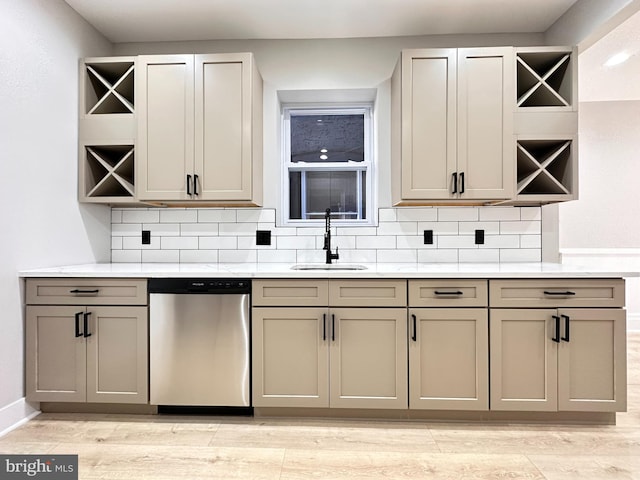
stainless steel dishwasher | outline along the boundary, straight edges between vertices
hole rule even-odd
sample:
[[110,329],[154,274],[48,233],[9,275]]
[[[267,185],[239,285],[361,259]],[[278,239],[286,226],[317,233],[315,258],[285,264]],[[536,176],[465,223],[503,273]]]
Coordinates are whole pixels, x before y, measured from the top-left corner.
[[172,279],[150,279],[148,286],[150,297],[150,403],[154,405],[224,407],[250,407],[250,304],[251,282],[247,279]]

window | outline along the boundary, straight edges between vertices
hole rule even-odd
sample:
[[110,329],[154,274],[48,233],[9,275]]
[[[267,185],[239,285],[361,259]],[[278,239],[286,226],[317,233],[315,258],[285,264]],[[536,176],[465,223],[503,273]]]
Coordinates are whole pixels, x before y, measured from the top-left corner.
[[326,209],[331,208],[332,220],[344,224],[370,224],[372,207],[371,114],[371,106],[333,108],[304,108],[286,107],[283,112],[284,152],[284,210],[286,214],[284,224],[316,224],[323,221]]

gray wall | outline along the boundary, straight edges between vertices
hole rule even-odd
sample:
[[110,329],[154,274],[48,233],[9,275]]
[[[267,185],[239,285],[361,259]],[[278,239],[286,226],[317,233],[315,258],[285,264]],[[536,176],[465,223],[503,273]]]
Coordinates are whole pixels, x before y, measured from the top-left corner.
[[0,252],[0,432],[22,417],[24,390],[24,330],[20,283],[16,272],[23,269],[63,264],[109,260],[110,217],[108,208],[79,206],[77,202],[77,141],[78,59],[85,56],[111,54],[111,45],[61,0],[20,0],[0,2],[0,86],[0,209]]

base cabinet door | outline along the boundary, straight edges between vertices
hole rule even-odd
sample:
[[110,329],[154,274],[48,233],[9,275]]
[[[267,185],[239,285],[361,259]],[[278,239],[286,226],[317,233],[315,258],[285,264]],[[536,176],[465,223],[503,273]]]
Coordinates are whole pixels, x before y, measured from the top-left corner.
[[26,359],[26,381],[27,399],[31,401],[66,402],[128,403],[148,403],[148,354],[147,307],[140,307],[27,306]]
[[258,407],[313,407],[320,408],[329,406],[329,354],[328,341],[329,337],[328,312],[326,308],[312,308],[270,307],[262,308],[254,307],[252,311],[253,379],[253,406]]
[[330,310],[331,322],[330,355],[330,406],[340,408],[391,408],[406,409],[408,404],[407,393],[407,308],[334,308]]
[[86,355],[85,338],[80,332],[78,323],[85,312],[84,307],[72,306],[28,306],[26,310],[26,396],[28,401],[73,402],[84,402],[86,398]]
[[87,361],[87,402],[122,403],[148,403],[148,347],[147,307],[90,307],[88,324],[90,336],[86,337]]
[[491,397],[490,406],[491,410],[532,411],[557,411],[557,343],[551,340],[556,336],[554,315],[557,309],[491,309],[490,314],[490,385]]
[[488,384],[489,380],[488,351],[488,313],[486,308],[414,308],[409,311],[409,408],[414,409],[468,410],[488,410],[489,406]]
[[561,319],[561,341],[558,347],[558,411],[626,411],[626,320],[625,311],[621,309],[560,309],[558,313]]

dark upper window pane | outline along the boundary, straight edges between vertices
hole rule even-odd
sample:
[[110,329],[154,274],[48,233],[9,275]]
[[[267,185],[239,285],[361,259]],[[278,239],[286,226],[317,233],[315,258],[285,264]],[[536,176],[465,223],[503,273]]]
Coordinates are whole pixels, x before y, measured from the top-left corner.
[[336,115],[296,115],[292,114],[290,119],[291,141],[291,162],[298,162],[319,163],[326,162],[346,162],[350,161],[359,162],[364,161],[364,114]]

